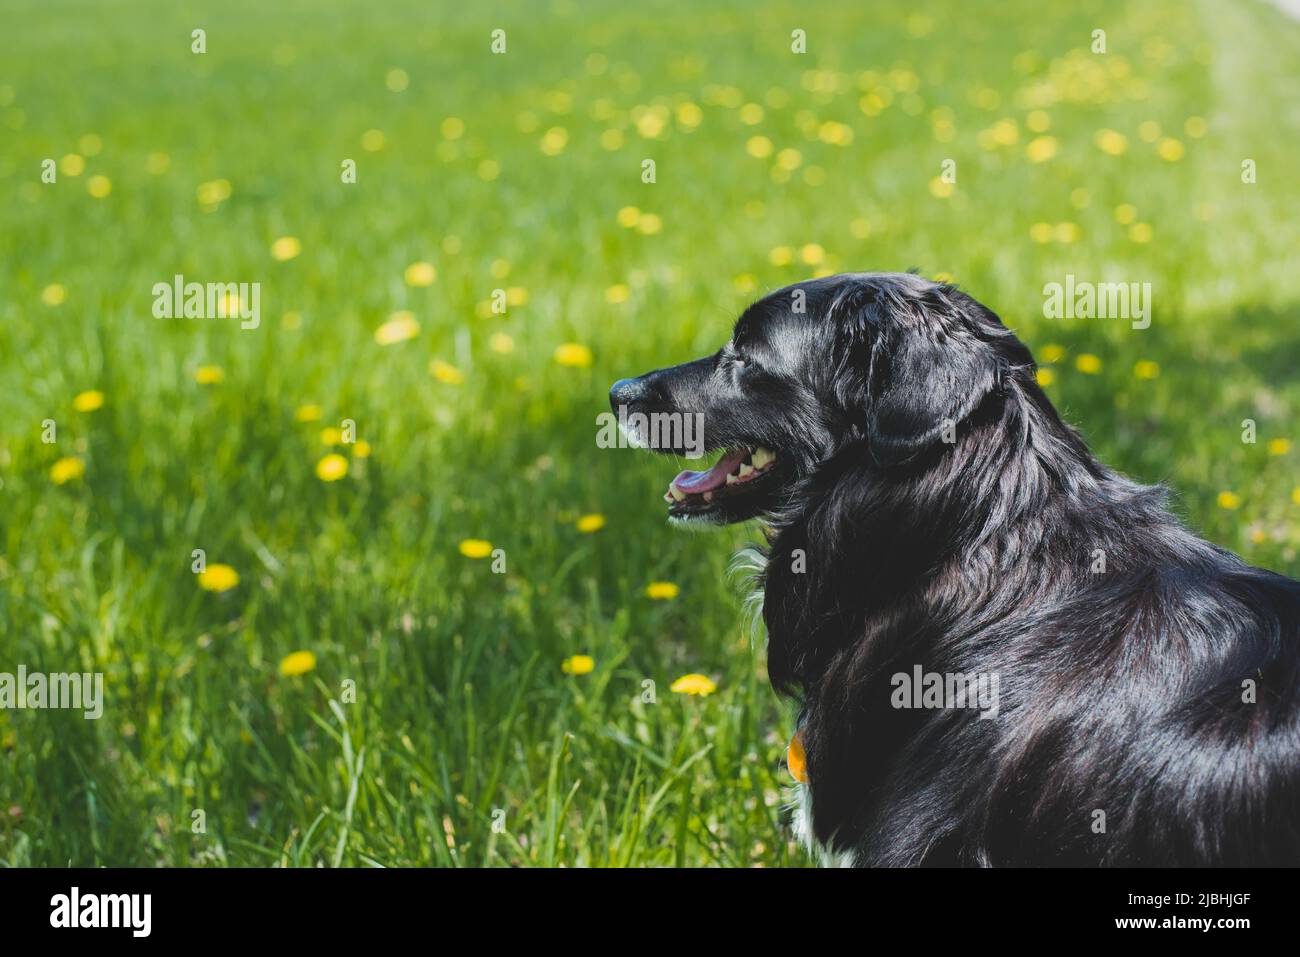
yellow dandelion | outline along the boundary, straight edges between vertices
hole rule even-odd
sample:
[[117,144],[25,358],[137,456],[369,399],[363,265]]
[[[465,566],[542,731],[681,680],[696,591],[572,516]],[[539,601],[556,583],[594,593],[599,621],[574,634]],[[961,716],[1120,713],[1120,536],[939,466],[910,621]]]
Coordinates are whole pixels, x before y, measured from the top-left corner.
[[825,260],[826,256],[824,248],[820,244],[810,243],[803,246],[800,251],[800,258],[805,264],[812,265],[816,265],[820,264]]
[[1154,142],[1161,137],[1161,128],[1159,123],[1153,120],[1148,120],[1140,124],[1138,130],[1139,138],[1146,142]]
[[659,215],[650,213],[643,213],[640,218],[636,228],[643,234],[650,235],[659,233],[662,228],[662,220]]
[[85,462],[78,457],[70,456],[61,458],[52,465],[49,474],[52,481],[56,484],[61,485],[73,480],[83,478],[85,471]]
[[1081,229],[1076,223],[1070,222],[1057,223],[1053,230],[1052,236],[1057,242],[1067,244],[1077,242],[1081,236]]
[[316,655],[310,651],[297,651],[288,655],[280,662],[278,670],[280,675],[286,677],[296,677],[315,670],[317,663]]
[[1149,223],[1141,222],[1130,226],[1128,231],[1129,237],[1134,243],[1149,243],[1153,236],[1153,228]]
[[741,122],[747,125],[756,125],[764,119],[765,112],[762,106],[756,103],[747,103],[741,107],[738,114]]
[[205,566],[204,570],[197,575],[197,584],[204,590],[220,593],[230,590],[239,584],[240,576],[234,568],[226,564],[216,563]]
[[1119,132],[1109,129],[1101,129],[1094,137],[1095,144],[1104,152],[1113,156],[1123,155],[1127,150],[1127,138]]
[[420,325],[411,312],[406,310],[402,310],[392,314],[388,320],[375,330],[374,337],[377,343],[384,346],[392,345],[415,338],[420,333]]
[[1290,441],[1286,438],[1276,438],[1269,441],[1267,445],[1267,450],[1270,455],[1275,456],[1281,456],[1287,454],[1290,449]]
[[1300,505],[1300,486],[1297,486],[1292,490],[1291,497],[1293,504]]
[[1114,218],[1116,222],[1122,225],[1129,225],[1136,221],[1138,214],[1137,208],[1133,205],[1128,203],[1123,203],[1116,207],[1114,211]]
[[419,261],[411,264],[404,270],[404,279],[407,285],[414,287],[427,287],[436,280],[436,268],[429,262]]
[[81,175],[85,168],[85,162],[83,157],[77,154],[71,153],[64,155],[60,160],[59,165],[59,169],[65,176],[75,177]]
[[619,209],[616,218],[619,225],[625,228],[635,228],[638,224],[641,216],[641,212],[637,206],[625,206]]
[[276,239],[271,246],[271,256],[278,261],[287,261],[297,257],[301,252],[301,243],[299,239],[293,236],[283,236]]
[[440,125],[440,131],[443,137],[450,140],[458,139],[464,134],[466,126],[463,120],[458,117],[453,116],[449,116],[442,121]]
[[704,675],[696,673],[690,673],[677,678],[670,686],[670,691],[676,693],[703,697],[712,694],[717,688],[716,682]]
[[600,136],[599,141],[603,148],[610,151],[615,151],[621,148],[624,143],[624,136],[621,130],[611,128],[603,131]]
[[464,373],[458,368],[441,359],[433,359],[429,364],[429,373],[441,383],[449,385],[462,385],[465,379]]
[[768,137],[759,135],[749,138],[746,144],[746,150],[749,155],[756,158],[764,159],[772,155],[774,148],[772,141]]
[[555,361],[562,366],[580,368],[585,368],[591,366],[593,361],[592,351],[587,346],[577,343],[564,343],[556,348],[554,354]]
[[352,445],[352,453],[355,458],[366,458],[370,457],[372,450],[370,443],[364,440],[359,440]]
[[733,286],[738,293],[745,294],[753,292],[757,287],[757,279],[753,274],[747,273],[742,273],[733,278]]
[[807,784],[809,780],[806,765],[806,755],[800,735],[796,732],[792,737],[787,748],[787,767],[792,777],[799,783]]
[[393,92],[401,92],[406,90],[409,84],[409,77],[406,71],[400,68],[391,68],[387,73],[385,79],[386,87]]
[[554,156],[563,152],[566,147],[568,139],[568,132],[562,127],[553,127],[546,132],[540,142],[540,149],[545,155]]
[[343,433],[341,428],[330,426],[323,429],[320,434],[320,440],[323,445],[332,447],[343,442]]
[[383,150],[386,142],[386,138],[384,133],[377,129],[371,129],[364,132],[361,138],[361,144],[363,149],[369,152],[377,152]]
[[778,246],[770,249],[768,257],[771,264],[777,266],[785,266],[791,264],[794,259],[794,250],[788,246]]
[[645,590],[645,594],[650,598],[656,600],[670,600],[676,598],[679,593],[679,588],[675,583],[658,581],[649,584]]
[[1135,364],[1133,372],[1136,379],[1143,380],[1150,380],[1158,377],[1160,373],[1160,367],[1158,363],[1152,360],[1140,360]]
[[112,190],[111,180],[107,176],[101,175],[96,175],[91,177],[87,182],[87,190],[91,197],[99,199],[105,198],[109,196]]
[[519,286],[511,286],[506,289],[506,301],[511,306],[521,306],[527,304],[529,297],[528,291],[525,287]]
[[564,659],[561,664],[561,669],[565,674],[576,675],[585,675],[591,673],[595,666],[595,660],[591,655],[579,654]]
[[81,412],[91,412],[100,409],[104,403],[104,396],[102,392],[97,390],[83,391],[73,398],[73,406],[76,411]]
[[1180,160],[1184,157],[1185,150],[1181,141],[1173,138],[1166,137],[1161,140],[1157,147],[1157,153],[1163,159],[1169,162],[1175,162]]
[[1027,157],[1031,162],[1038,163],[1044,162],[1055,156],[1058,151],[1058,141],[1052,136],[1039,136],[1029,142],[1026,148]]
[[498,178],[500,174],[500,164],[496,160],[488,158],[481,161],[476,168],[476,172],[480,179],[486,182],[491,182]]
[[295,419],[299,422],[307,423],[319,421],[322,415],[322,411],[319,405],[311,404],[305,404],[298,407],[295,412]]
[[1088,353],[1082,353],[1076,357],[1075,365],[1077,370],[1083,373],[1093,375],[1098,374],[1102,367],[1102,363],[1099,357]]
[[580,533],[593,533],[604,527],[606,523],[606,518],[602,514],[596,513],[592,513],[581,516],[576,523],[576,527]]
[[1206,120],[1198,116],[1192,116],[1187,118],[1184,124],[1184,130],[1187,136],[1194,138],[1201,138],[1206,134],[1208,127]]
[[1045,110],[1034,110],[1029,113],[1026,118],[1026,126],[1032,131],[1038,133],[1042,133],[1049,129],[1051,121],[1050,116]]
[[66,287],[61,284],[55,283],[47,285],[42,291],[41,299],[44,304],[51,306],[56,306],[61,304],[66,301],[67,295]]
[[605,298],[608,303],[615,305],[626,302],[630,297],[630,287],[626,284],[622,283],[618,283],[607,288],[605,292]]
[[1241,506],[1242,502],[1241,497],[1237,494],[1229,490],[1225,490],[1219,492],[1216,498],[1217,505],[1226,510],[1236,510]]
[[1059,362],[1064,356],[1066,352],[1065,348],[1058,344],[1046,344],[1040,352],[1041,357],[1045,362],[1052,363]]
[[197,368],[194,373],[194,378],[197,383],[203,385],[211,385],[218,384],[224,380],[225,375],[224,371],[221,367],[214,365],[204,365]]
[[458,547],[460,554],[468,558],[477,560],[488,557],[493,552],[493,546],[489,541],[477,539],[465,539],[460,542]]
[[196,196],[200,205],[210,210],[230,197],[232,190],[230,182],[224,179],[202,182],[196,189]]
[[509,354],[514,350],[515,346],[514,340],[509,334],[498,332],[492,335],[489,339],[489,348],[494,352],[501,354]]
[[1037,384],[1041,387],[1045,387],[1051,385],[1055,380],[1055,374],[1053,370],[1044,368],[1039,368],[1036,372],[1036,378]]
[[787,148],[782,150],[777,154],[776,161],[778,168],[783,170],[790,171],[797,169],[802,165],[803,159],[800,151],[792,148]]
[[1049,223],[1039,222],[1034,224],[1030,227],[1029,234],[1031,240],[1037,243],[1047,243],[1051,241],[1053,234],[1053,226]]
[[316,466],[316,474],[321,481],[332,482],[341,479],[348,473],[348,460],[338,453],[331,453],[320,459]]

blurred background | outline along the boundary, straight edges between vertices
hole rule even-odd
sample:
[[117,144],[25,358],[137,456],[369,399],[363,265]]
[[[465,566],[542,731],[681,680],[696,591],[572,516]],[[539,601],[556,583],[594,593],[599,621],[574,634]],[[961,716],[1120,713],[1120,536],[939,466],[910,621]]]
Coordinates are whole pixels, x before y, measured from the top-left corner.
[[[1169,483],[1190,526],[1257,565],[1300,574],[1300,480],[1296,467],[1300,284],[1299,25],[1263,0],[1095,2],[1045,12],[1041,3],[583,3],[109,2],[11,0],[0,56],[0,671],[103,672],[104,714],[0,709],[0,861],[10,865],[804,865],[781,825],[790,781],[781,764],[792,715],[767,687],[761,643],[742,622],[743,583],[725,574],[735,547],[761,537],[756,526],[690,536],[665,528],[662,495],[676,463],[633,451],[597,448],[597,420],[612,380],[715,351],[741,309],[765,292],[818,273],[913,268],[957,283],[997,312],[1034,350],[1048,393],[1104,460],[1144,481]],[[1043,286],[1078,280],[1152,283],[1153,321],[1044,318]],[[155,318],[153,286],[180,274],[193,283],[258,283],[259,320]]]

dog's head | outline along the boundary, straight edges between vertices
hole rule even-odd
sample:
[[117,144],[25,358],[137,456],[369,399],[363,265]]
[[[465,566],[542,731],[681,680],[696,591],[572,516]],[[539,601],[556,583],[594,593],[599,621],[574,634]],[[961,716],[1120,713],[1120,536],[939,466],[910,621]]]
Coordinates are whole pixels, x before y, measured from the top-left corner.
[[1012,379],[1036,392],[1031,355],[990,310],[955,288],[910,274],[841,274],[791,285],[756,302],[737,320],[730,340],[714,355],[614,383],[610,402],[633,441],[669,455],[721,450],[720,461],[705,471],[683,471],[673,480],[665,496],[672,519],[732,523],[777,512],[786,506],[795,483],[848,444],[864,445],[872,466],[883,473],[904,468],[953,441],[958,429],[989,397],[1001,393]]

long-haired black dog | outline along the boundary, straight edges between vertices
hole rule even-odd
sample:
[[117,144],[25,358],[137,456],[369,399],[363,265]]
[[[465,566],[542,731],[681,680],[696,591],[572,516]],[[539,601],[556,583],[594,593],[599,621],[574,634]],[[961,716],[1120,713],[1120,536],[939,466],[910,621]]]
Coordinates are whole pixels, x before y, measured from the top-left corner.
[[[838,859],[862,865],[1199,864],[1300,864],[1300,583],[1250,565],[1189,533],[1165,507],[1163,490],[1136,484],[1101,465],[1038,388],[1032,355],[992,312],[957,289],[909,274],[847,274],[792,285],[753,304],[737,322],[731,340],[715,355],[616,383],[610,400],[636,438],[669,454],[685,452],[674,417],[702,413],[705,447],[725,452],[712,470],[679,474],[666,496],[673,519],[725,523],[761,517],[770,524],[761,578],[771,682],[801,702],[798,738],[806,755],[805,824],[810,840]],[[997,698],[963,701],[962,681],[975,675]]]

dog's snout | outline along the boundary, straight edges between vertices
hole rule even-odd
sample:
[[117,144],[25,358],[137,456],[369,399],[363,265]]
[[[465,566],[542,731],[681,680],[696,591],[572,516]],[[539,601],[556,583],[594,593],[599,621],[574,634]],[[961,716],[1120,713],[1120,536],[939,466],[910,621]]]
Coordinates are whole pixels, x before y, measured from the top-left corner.
[[644,398],[645,390],[643,378],[623,378],[614,383],[610,391],[610,397],[611,407],[616,409],[620,406],[625,406]]

